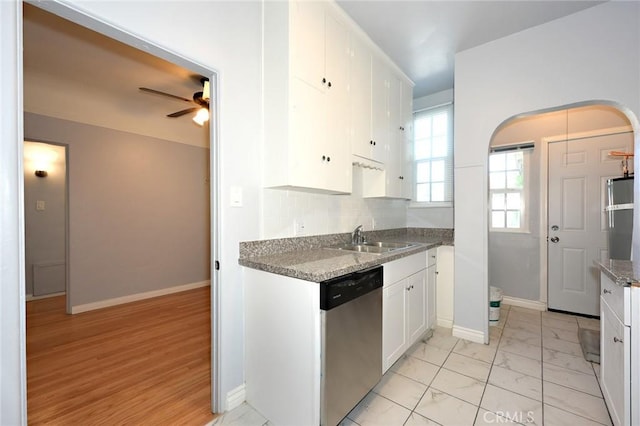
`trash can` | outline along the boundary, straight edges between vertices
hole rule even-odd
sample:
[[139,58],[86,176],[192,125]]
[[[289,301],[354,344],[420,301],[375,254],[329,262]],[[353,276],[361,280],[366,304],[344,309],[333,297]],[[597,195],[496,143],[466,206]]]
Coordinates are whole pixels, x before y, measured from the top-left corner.
[[499,287],[490,286],[490,297],[489,316],[490,326],[494,326],[498,324],[499,320],[500,312],[500,305],[502,298],[502,291]]

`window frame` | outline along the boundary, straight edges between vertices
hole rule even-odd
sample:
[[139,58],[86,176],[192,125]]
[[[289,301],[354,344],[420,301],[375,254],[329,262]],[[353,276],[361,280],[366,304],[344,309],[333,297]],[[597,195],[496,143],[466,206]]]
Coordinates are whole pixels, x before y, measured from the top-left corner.
[[[529,220],[530,214],[528,205],[530,194],[530,176],[532,148],[517,148],[506,150],[502,150],[490,151],[488,159],[488,212],[489,232],[506,233],[531,233]],[[504,155],[516,152],[522,152],[522,164],[521,168],[523,181],[523,185],[522,189],[508,188],[492,189],[490,181],[491,177],[491,156],[500,154]],[[497,193],[502,194],[519,193],[521,198],[520,217],[520,226],[517,228],[510,228],[506,227],[506,217],[505,220],[505,227],[497,228],[493,227],[492,214],[494,210],[492,205],[493,195]],[[505,212],[514,209],[507,209],[505,205]],[[506,174],[508,169],[504,169]]]
[[[414,133],[411,144],[412,184],[412,194],[408,208],[434,208],[453,207],[454,194],[453,157],[453,103],[448,103],[416,111],[413,112]],[[433,157],[426,159],[415,159],[415,146],[416,140],[415,135],[416,121],[419,115],[427,115],[432,116],[440,113],[444,111],[447,113],[447,151],[446,156],[440,157]],[[418,175],[418,163],[438,161],[439,160],[444,160],[445,177],[443,182],[445,195],[445,201],[417,201]],[[428,181],[429,184],[435,181]]]

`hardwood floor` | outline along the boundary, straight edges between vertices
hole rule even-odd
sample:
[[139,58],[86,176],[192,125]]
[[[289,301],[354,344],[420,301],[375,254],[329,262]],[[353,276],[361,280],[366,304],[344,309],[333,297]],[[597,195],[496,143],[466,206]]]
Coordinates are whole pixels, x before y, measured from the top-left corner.
[[210,308],[209,287],[74,315],[66,315],[64,296],[27,302],[27,408],[29,424],[84,425],[108,424],[155,425],[204,425],[215,417],[210,410]]

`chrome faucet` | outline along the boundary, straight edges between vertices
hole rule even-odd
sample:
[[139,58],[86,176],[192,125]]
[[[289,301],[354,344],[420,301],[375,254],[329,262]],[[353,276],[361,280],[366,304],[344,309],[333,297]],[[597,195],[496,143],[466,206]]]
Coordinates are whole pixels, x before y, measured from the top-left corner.
[[363,234],[362,233],[362,229],[363,225],[358,225],[352,233],[352,243],[353,245],[362,244],[365,242],[365,238]]

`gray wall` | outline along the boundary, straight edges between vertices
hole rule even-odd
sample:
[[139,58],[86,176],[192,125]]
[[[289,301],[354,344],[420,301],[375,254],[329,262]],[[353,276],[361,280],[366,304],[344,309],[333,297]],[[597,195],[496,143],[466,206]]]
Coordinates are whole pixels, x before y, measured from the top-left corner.
[[29,113],[25,113],[25,139],[66,143],[69,151],[69,188],[70,302],[74,306],[206,280],[210,278],[209,259],[210,248],[208,162],[209,150],[187,145]]
[[[65,243],[66,197],[66,178],[65,147],[25,141],[24,184],[25,224],[25,294],[34,294],[33,283],[33,264],[40,264],[66,261]],[[55,153],[56,157],[47,167],[48,176],[44,178],[35,177],[35,173],[37,157],[42,150]],[[49,269],[50,281],[54,280],[61,285],[58,291],[64,291],[64,265]],[[45,210],[36,211],[36,204],[38,200],[45,201]]]

